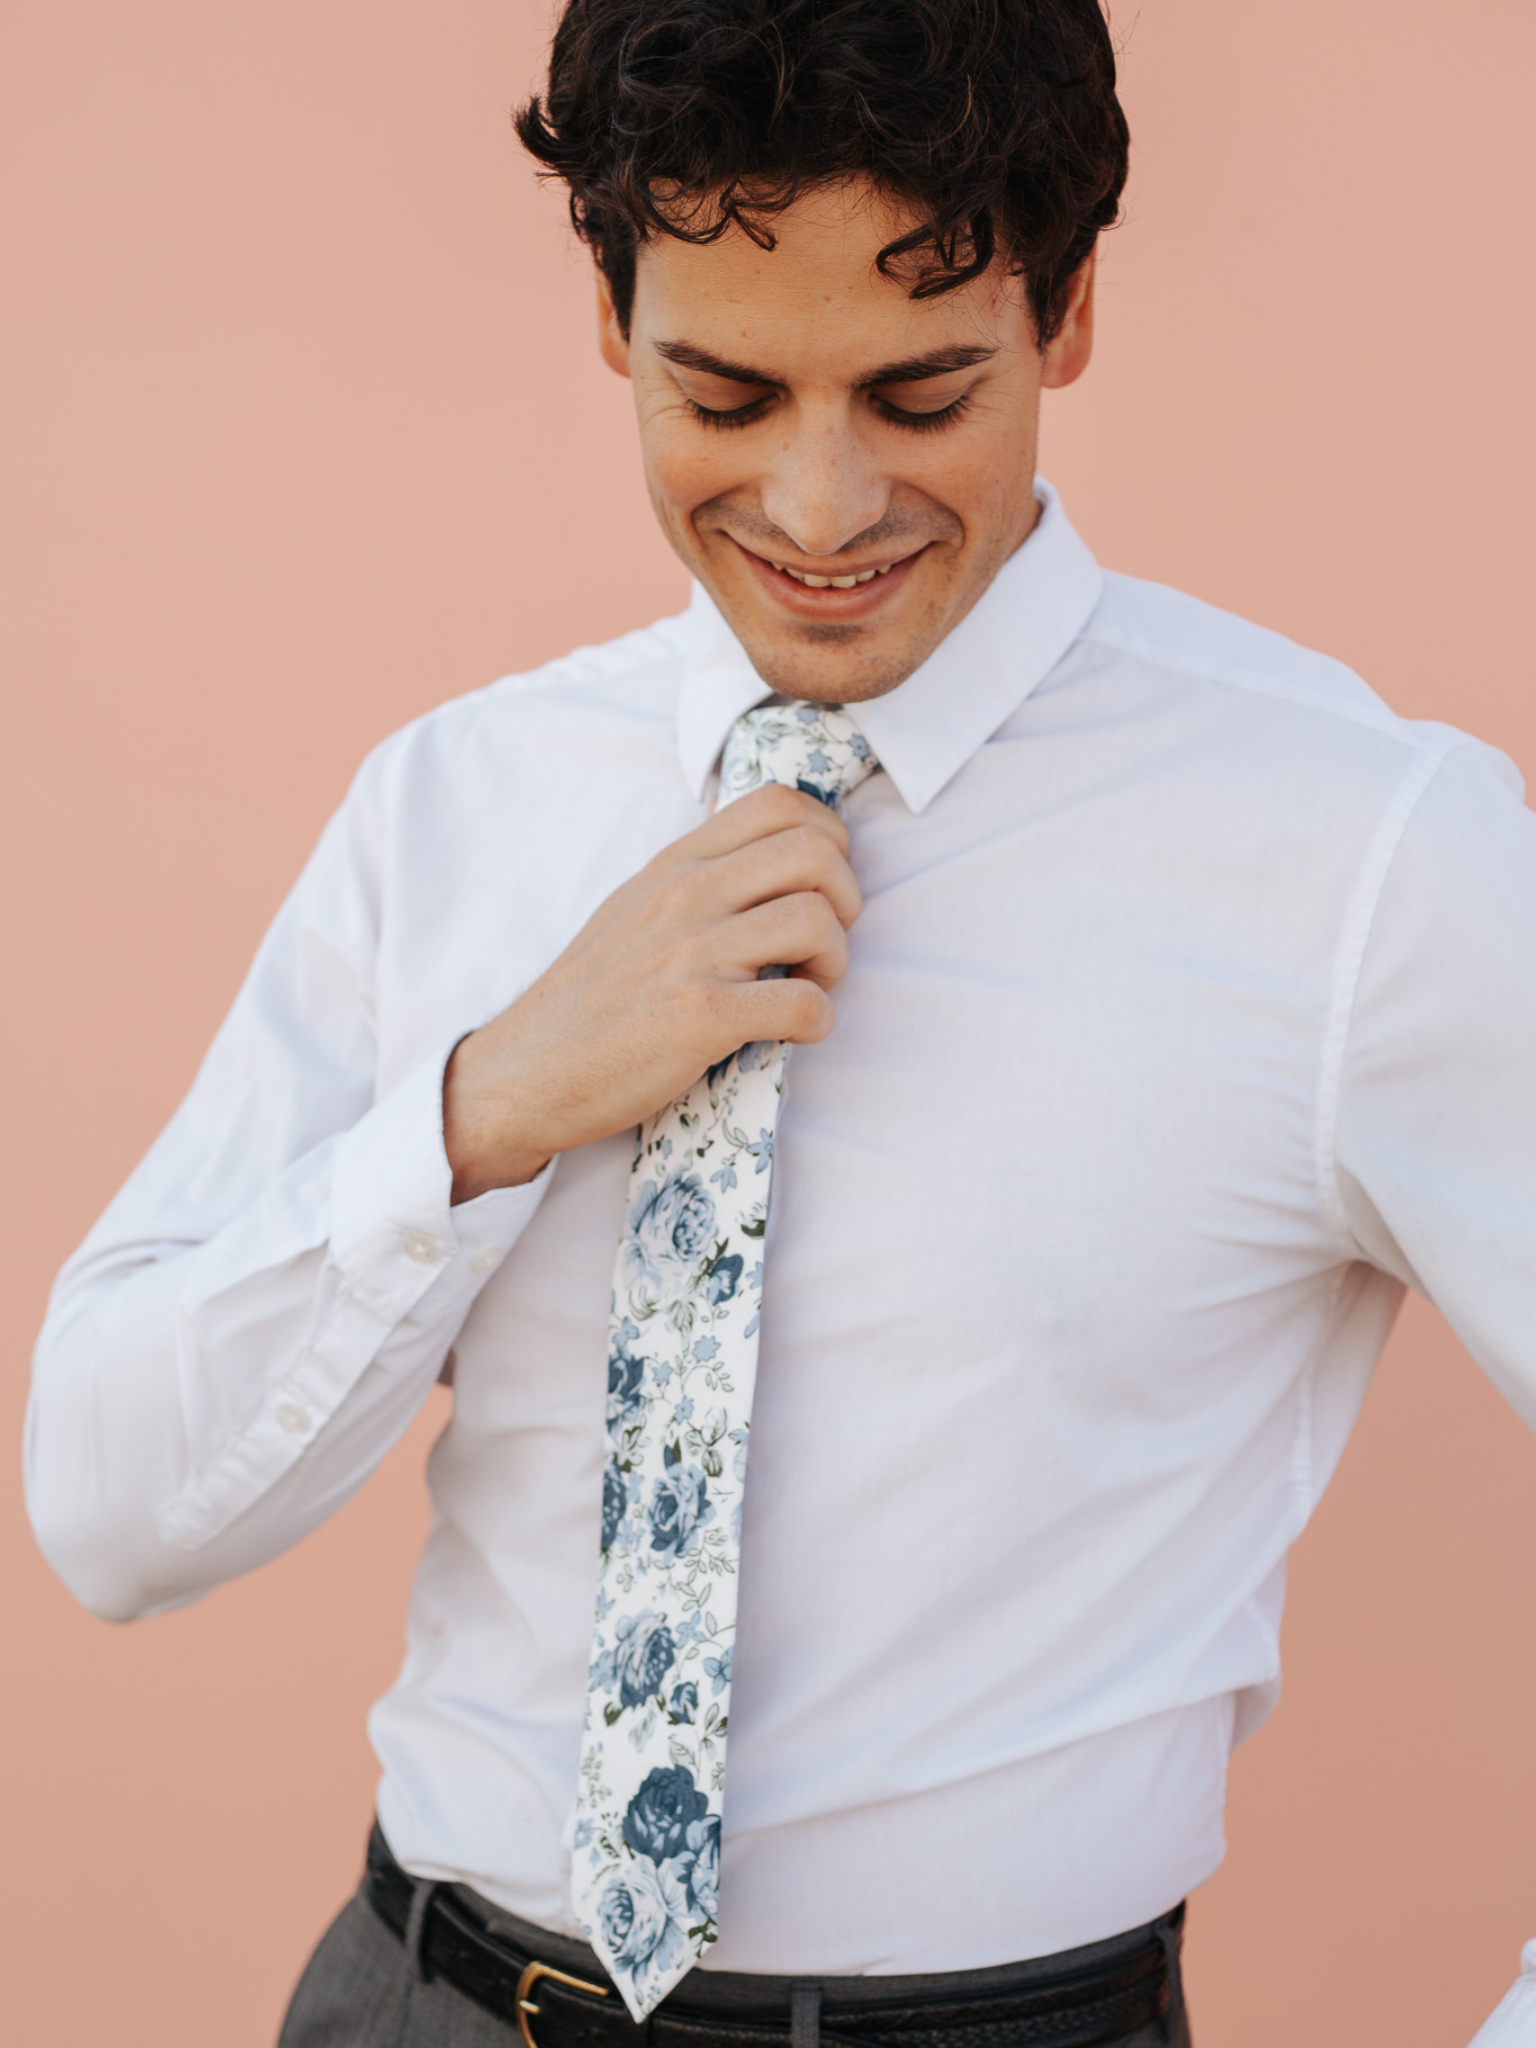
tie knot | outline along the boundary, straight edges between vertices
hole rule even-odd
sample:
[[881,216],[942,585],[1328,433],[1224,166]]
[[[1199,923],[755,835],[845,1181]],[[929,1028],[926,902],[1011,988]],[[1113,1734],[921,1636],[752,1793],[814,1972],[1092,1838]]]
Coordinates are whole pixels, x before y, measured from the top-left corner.
[[832,808],[879,767],[868,742],[847,710],[839,706],[792,702],[760,706],[738,718],[727,737],[722,761],[719,803],[723,805],[769,782],[801,788]]

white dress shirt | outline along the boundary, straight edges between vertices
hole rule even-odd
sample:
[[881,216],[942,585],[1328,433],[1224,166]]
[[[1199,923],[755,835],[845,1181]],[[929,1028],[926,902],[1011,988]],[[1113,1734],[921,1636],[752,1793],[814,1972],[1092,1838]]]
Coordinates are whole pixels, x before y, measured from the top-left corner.
[[[856,714],[884,767],[845,806],[865,902],[829,1040],[793,1052],[779,1132],[734,1674],[718,1967],[802,1974],[949,1970],[1062,1950],[1154,1918],[1217,1866],[1227,1751],[1275,1702],[1285,1557],[1335,1467],[1405,1285],[1431,1297],[1514,1407],[1536,1424],[1536,830],[1508,761],[1445,726],[1404,722],[1340,665],[1172,591],[1101,572],[1045,486],[1043,519],[973,611],[911,679]],[[442,706],[373,754],[277,919],[186,1103],[60,1278],[38,1350],[27,1450],[31,1509],[46,1554],[88,1607],[117,1618],[174,1606],[286,1549],[361,1486],[453,1359],[453,1415],[429,1461],[435,1521],[414,1585],[404,1670],[372,1715],[384,1831],[408,1869],[469,1882],[508,1910],[568,1934],[567,1855],[597,1564],[610,1282],[632,1146],[626,1134],[561,1157],[533,1183],[452,1208],[439,1101],[448,1050],[532,983],[615,886],[706,815],[721,740],[765,686],[700,590],[687,614]]]

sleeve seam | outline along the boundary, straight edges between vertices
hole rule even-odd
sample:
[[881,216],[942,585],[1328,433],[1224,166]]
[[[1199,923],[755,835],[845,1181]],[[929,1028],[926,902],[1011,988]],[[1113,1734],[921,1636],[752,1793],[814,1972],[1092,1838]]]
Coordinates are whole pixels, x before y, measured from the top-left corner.
[[1365,956],[1387,880],[1412,817],[1447,758],[1472,742],[1470,736],[1443,727],[1432,742],[1419,749],[1398,783],[1369,841],[1340,925],[1330,986],[1330,997],[1321,1050],[1315,1124],[1315,1164],[1319,1202],[1326,1223],[1338,1247],[1351,1261],[1366,1258],[1349,1225],[1338,1183],[1337,1158],[1338,1118],[1346,1053]]

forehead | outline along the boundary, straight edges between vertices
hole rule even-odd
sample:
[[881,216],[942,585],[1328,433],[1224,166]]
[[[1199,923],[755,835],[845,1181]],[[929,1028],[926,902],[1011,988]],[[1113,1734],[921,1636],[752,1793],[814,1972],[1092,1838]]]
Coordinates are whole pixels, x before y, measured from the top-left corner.
[[734,224],[713,244],[690,244],[666,235],[653,237],[638,252],[633,339],[686,341],[731,359],[773,364],[787,375],[836,369],[856,378],[859,368],[955,344],[1017,346],[1029,329],[1022,280],[1008,276],[1001,262],[970,284],[924,299],[911,298],[912,271],[899,265],[889,277],[876,267],[880,251],[919,224],[918,214],[863,181],[812,189],[783,212],[764,219],[776,246],[765,250]]

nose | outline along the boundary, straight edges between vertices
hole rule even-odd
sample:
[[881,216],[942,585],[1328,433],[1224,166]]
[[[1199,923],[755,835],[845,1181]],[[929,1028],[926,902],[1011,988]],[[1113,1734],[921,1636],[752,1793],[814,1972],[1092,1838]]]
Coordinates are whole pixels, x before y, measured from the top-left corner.
[[782,431],[777,452],[762,479],[761,498],[764,513],[807,557],[828,558],[883,517],[890,501],[890,482],[849,420],[832,410],[803,408],[799,416]]

